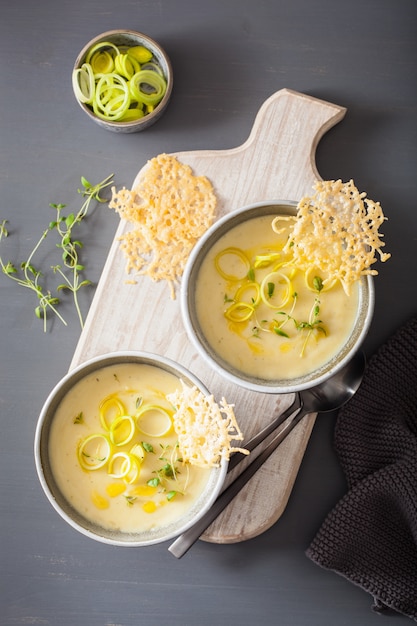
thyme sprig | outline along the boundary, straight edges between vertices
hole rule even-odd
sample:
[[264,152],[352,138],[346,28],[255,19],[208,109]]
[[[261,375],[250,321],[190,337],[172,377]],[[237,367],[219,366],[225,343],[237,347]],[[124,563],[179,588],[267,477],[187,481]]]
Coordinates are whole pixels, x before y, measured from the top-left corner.
[[175,489],[169,489],[169,482],[174,480],[177,484],[181,472],[178,468],[177,463],[181,463],[182,459],[178,454],[178,444],[170,450],[171,446],[161,446],[162,452],[158,459],[162,462],[161,467],[154,471],[154,477],[148,480],[147,484],[154,487],[160,487],[166,494],[166,498],[170,501],[178,494],[184,494],[185,488],[183,490]]
[[[46,333],[46,318],[48,310],[52,311],[61,321],[65,326],[67,323],[58,311],[56,307],[59,303],[59,298],[51,294],[50,290],[45,291],[44,287],[40,282],[43,276],[42,272],[33,265],[32,260],[35,254],[48,234],[49,228],[42,233],[40,238],[32,250],[27,260],[20,264],[20,276],[19,271],[11,261],[5,262],[0,256],[0,266],[3,273],[17,284],[21,286],[29,289],[35,293],[38,299],[38,303],[34,310],[36,317],[44,320],[44,330]],[[2,220],[0,228],[0,243],[3,238],[8,237],[9,233],[6,227],[7,220]]]
[[[46,332],[47,316],[49,312],[57,316],[65,326],[67,323],[57,309],[60,302],[59,296],[50,292],[42,282],[44,277],[43,273],[33,264],[33,258],[50,232],[55,232],[58,236],[57,248],[61,250],[62,263],[50,266],[54,273],[59,275],[64,281],[56,288],[58,293],[64,290],[70,290],[81,327],[82,328],[84,324],[78,298],[78,293],[81,288],[92,284],[90,280],[82,278],[82,273],[85,268],[81,262],[79,252],[83,246],[82,242],[72,234],[74,230],[86,217],[92,201],[102,203],[107,201],[101,197],[101,192],[113,183],[112,174],[97,184],[92,184],[82,175],[81,180],[82,188],[76,191],[86,199],[76,214],[72,212],[65,216],[63,212],[67,205],[51,203],[50,205],[56,212],[55,218],[43,232],[29,255],[28,259],[20,264],[20,270],[10,261],[5,262],[0,256],[0,265],[2,272],[20,286],[27,288],[34,292],[39,300],[34,310],[36,317],[43,320],[44,331]],[[9,235],[6,219],[0,223],[0,242]]]
[[284,325],[291,321],[293,322],[297,331],[307,331],[300,353],[301,358],[304,355],[306,347],[311,336],[314,331],[318,331],[326,335],[326,331],[320,318],[320,309],[321,303],[319,295],[323,288],[323,284],[322,280],[319,276],[315,276],[313,280],[313,286],[316,293],[315,299],[310,311],[309,316],[307,321],[297,321],[293,314],[297,297],[296,293],[293,294],[293,305],[289,314],[283,311],[277,312],[277,315],[281,315],[285,318],[283,322],[275,326],[273,330],[277,334],[288,338],[289,336],[283,329]]

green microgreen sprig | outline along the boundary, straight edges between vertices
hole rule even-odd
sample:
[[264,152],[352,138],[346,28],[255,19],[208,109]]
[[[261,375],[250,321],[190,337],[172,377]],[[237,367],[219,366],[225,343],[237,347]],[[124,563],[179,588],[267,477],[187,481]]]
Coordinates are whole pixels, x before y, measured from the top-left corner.
[[[11,261],[5,262],[0,256],[0,265],[2,272],[20,286],[27,288],[34,292],[39,300],[34,310],[37,317],[43,320],[44,329],[46,333],[47,314],[52,312],[64,325],[68,325],[57,309],[60,299],[42,284],[43,273],[33,265],[32,259],[50,232],[55,232],[58,236],[57,248],[61,250],[62,263],[51,266],[53,272],[59,274],[63,281],[57,288],[58,293],[64,290],[70,290],[82,329],[84,322],[78,299],[78,293],[81,288],[92,284],[90,280],[82,278],[82,273],[85,268],[81,262],[79,253],[83,246],[82,242],[74,237],[73,231],[86,217],[92,201],[102,203],[107,201],[100,196],[101,192],[113,182],[111,174],[98,184],[93,185],[82,175],[81,180],[82,188],[76,191],[86,199],[77,213],[69,213],[66,217],[63,212],[67,205],[51,203],[50,205],[56,212],[55,220],[51,221],[30,253],[28,259],[20,264],[20,272]],[[9,235],[6,225],[8,220],[3,220],[0,224],[0,242]]]
[[154,477],[148,480],[147,485],[155,487],[159,487],[166,493],[166,497],[168,501],[172,500],[177,494],[184,494],[185,490],[180,491],[177,489],[167,489],[169,481],[174,481],[178,483],[178,480],[180,472],[176,464],[182,462],[182,458],[178,454],[178,444],[171,449],[170,445],[165,446],[161,445],[162,451],[161,455],[158,458],[162,463],[161,467],[154,471]]
[[289,336],[283,329],[284,325],[291,321],[293,322],[297,331],[307,331],[300,353],[301,358],[304,355],[306,347],[311,336],[314,331],[318,331],[326,335],[326,330],[322,325],[323,323],[319,316],[321,303],[319,297],[320,293],[323,288],[323,284],[322,279],[317,275],[313,280],[313,287],[317,294],[315,298],[309,314],[309,317],[307,321],[297,321],[293,314],[297,298],[297,294],[293,293],[293,304],[290,313],[281,311],[276,314],[285,317],[284,321],[278,324],[274,328],[274,332],[279,335],[288,338]]
[[[66,326],[66,322],[60,314],[55,306],[59,304],[59,298],[53,296],[49,290],[45,291],[43,286],[40,281],[43,275],[41,271],[35,268],[32,261],[35,254],[48,234],[49,228],[42,233],[40,238],[32,250],[27,260],[20,264],[20,276],[19,271],[11,261],[5,262],[0,256],[0,266],[3,273],[17,284],[21,286],[29,289],[35,293],[38,299],[38,303],[34,310],[36,317],[44,320],[44,331],[46,331],[46,316],[48,310],[52,311],[61,321]],[[3,238],[8,237],[9,233],[6,227],[7,220],[2,220],[0,228],[0,243]]]

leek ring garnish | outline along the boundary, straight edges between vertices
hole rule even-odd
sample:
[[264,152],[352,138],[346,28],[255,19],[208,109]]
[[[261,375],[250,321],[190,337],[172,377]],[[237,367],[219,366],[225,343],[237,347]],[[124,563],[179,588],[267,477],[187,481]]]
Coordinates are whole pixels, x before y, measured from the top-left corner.
[[95,53],[103,48],[111,48],[117,56],[118,53],[119,55],[119,50],[117,46],[111,42],[107,41],[103,41],[105,42],[100,42],[91,47],[88,52],[85,59],[86,63],[90,63],[91,60],[94,54]]
[[273,253],[256,255],[254,261],[254,269],[267,267],[282,257],[281,252],[275,252]]
[[163,97],[166,90],[166,81],[160,74],[152,70],[140,70],[133,75],[130,79],[129,86],[132,98],[147,105],[156,105]]
[[[241,249],[234,247],[228,247],[217,254],[214,261],[217,272],[226,280],[231,281],[236,281],[243,280],[247,275],[250,269],[250,262],[247,256]],[[225,261],[226,256],[232,257],[233,261],[233,265],[237,264],[239,268],[238,273],[230,273],[222,268],[221,261]]]
[[167,434],[168,434],[172,427],[172,421],[170,413],[162,407],[157,405],[148,404],[142,406],[136,415],[136,424],[138,429],[145,435],[153,437],[162,437]]
[[141,444],[134,444],[130,450],[130,454],[138,459],[138,462],[142,463],[145,457],[145,451]]
[[130,465],[128,470],[122,480],[127,484],[133,484],[138,480],[140,473],[141,468],[141,464],[136,456],[129,455]]
[[106,50],[102,51],[98,50],[91,56],[90,64],[92,71],[94,75],[108,73],[114,71],[115,63],[111,54]]
[[276,234],[281,234],[288,228],[288,224],[282,227],[278,227],[277,224],[280,222],[285,222],[296,221],[297,217],[296,215],[279,215],[274,218],[271,225],[273,230]]
[[224,314],[226,318],[230,321],[235,322],[244,322],[249,320],[252,316],[255,310],[254,305],[248,303],[242,302],[235,302],[226,310]]
[[118,446],[122,446],[130,442],[134,436],[135,430],[135,423],[133,419],[130,415],[120,415],[113,420],[110,426],[109,433],[110,440],[114,445]]
[[109,74],[103,74],[99,79],[96,86],[95,96],[93,100],[93,110],[96,115],[102,119],[106,120],[117,121],[125,114],[129,107],[130,103],[130,94],[128,84],[117,74],[113,72]]
[[136,457],[126,452],[118,452],[112,456],[109,462],[108,473],[111,478],[122,479],[125,483],[130,484],[134,483],[138,479],[140,472],[140,464]]
[[[140,69],[143,70],[147,70],[154,71],[161,75],[163,78],[163,72],[161,68],[155,63],[151,62],[147,62],[147,63],[142,64]],[[128,51],[128,54],[130,54],[130,51]]]
[[77,99],[84,104],[92,104],[95,94],[95,80],[94,73],[90,64],[84,63],[81,67],[75,70],[72,75],[72,86]]
[[112,421],[119,416],[126,415],[126,409],[122,401],[118,397],[114,395],[110,395],[105,398],[99,405],[99,414],[100,422],[103,428],[107,431],[109,431],[111,426]]
[[[291,281],[287,275],[281,272],[274,271],[266,275],[263,279],[260,288],[260,293],[262,301],[270,308],[276,309],[284,307],[288,302],[293,291]],[[277,285],[281,287],[284,283],[283,289],[284,293],[280,289],[278,295]],[[277,295],[281,297],[277,302]]]
[[[259,283],[250,281],[246,283],[240,287],[236,292],[234,299],[237,303],[245,303],[245,297],[250,299],[249,303],[255,307],[258,305],[261,299],[260,291],[260,287]],[[251,291],[253,295],[251,297]]]
[[106,434],[96,433],[88,436],[78,445],[77,454],[79,463],[82,468],[90,471],[99,469],[106,465],[111,456],[112,448],[109,438]]
[[114,66],[115,72],[129,80],[138,72],[140,71],[140,66],[136,59],[128,55],[129,54],[119,53],[114,60]]
[[123,478],[130,472],[132,464],[132,457],[128,453],[120,451],[112,455],[109,461],[108,472],[109,476],[113,478]]

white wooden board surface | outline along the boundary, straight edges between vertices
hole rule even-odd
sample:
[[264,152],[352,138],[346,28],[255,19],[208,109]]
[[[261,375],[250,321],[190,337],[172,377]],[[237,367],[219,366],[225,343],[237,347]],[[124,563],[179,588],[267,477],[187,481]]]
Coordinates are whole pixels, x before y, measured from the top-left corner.
[[[222,396],[235,405],[235,411],[246,438],[251,436],[291,403],[292,395],[280,396],[256,393],[236,386],[211,371],[196,353],[185,333],[180,315],[179,298],[172,301],[168,284],[155,283],[146,277],[138,277],[137,284],[126,284],[125,259],[120,251],[118,238],[129,226],[122,221],[117,230],[82,333],[71,364],[71,368],[97,355],[120,350],[140,350],[164,355],[177,361],[197,375],[219,401]],[[313,182],[320,177],[315,165],[315,150],[322,135],[345,116],[345,108],[284,88],[271,96],[261,107],[247,141],[234,149],[181,152],[175,154],[179,160],[190,165],[196,175],[206,175],[213,184],[218,200],[217,217],[252,202],[278,200],[297,200],[311,191]],[[218,543],[229,543],[246,540],[260,534],[277,521],[284,510],[295,481],[316,416],[312,415],[304,419],[206,532],[203,539]],[[237,467],[229,478],[237,474]]]

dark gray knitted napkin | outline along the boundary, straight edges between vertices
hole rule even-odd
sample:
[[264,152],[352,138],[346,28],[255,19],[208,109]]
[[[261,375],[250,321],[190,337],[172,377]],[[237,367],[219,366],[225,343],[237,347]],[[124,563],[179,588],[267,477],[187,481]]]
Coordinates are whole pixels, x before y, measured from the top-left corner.
[[317,564],[341,575],[371,594],[374,600],[374,609],[378,611],[392,609],[417,621],[417,317],[400,328],[378,351],[369,361],[361,387],[349,403],[339,411],[335,431],[335,448],[347,480],[348,491],[326,518],[305,554]]

